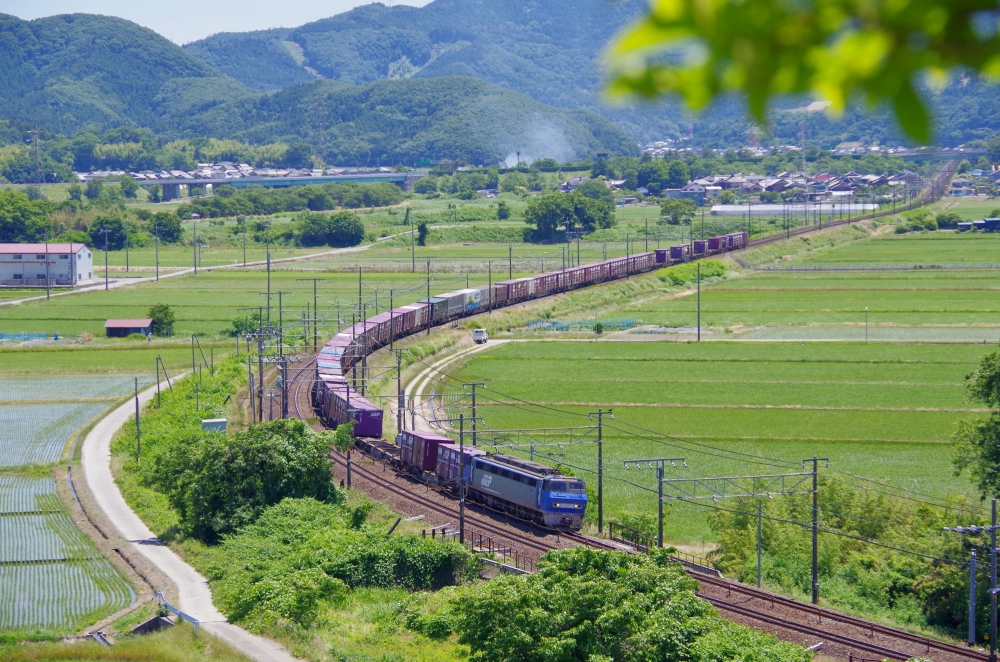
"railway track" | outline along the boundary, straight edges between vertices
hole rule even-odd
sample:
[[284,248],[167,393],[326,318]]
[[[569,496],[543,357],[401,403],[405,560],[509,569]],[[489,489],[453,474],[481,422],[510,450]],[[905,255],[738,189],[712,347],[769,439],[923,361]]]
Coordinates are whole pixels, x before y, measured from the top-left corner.
[[[913,657],[926,657],[936,662],[987,661],[990,656],[982,651],[935,640],[795,600],[735,582],[711,576],[686,566],[687,573],[699,582],[698,596],[714,605],[723,616],[754,628],[771,632],[784,639],[806,645],[823,644],[824,655],[839,658],[906,660]],[[511,545],[511,557],[517,545],[519,559],[536,559],[548,551],[562,547],[565,541],[605,550],[621,550],[619,546],[575,532],[559,531],[556,538],[532,538],[478,513],[470,513],[468,503],[465,520],[467,539],[475,540],[477,535],[484,535]],[[358,462],[352,462],[352,472],[360,479],[371,482],[377,488],[454,522],[458,516],[457,505],[447,505],[420,494]],[[309,365],[302,365],[295,378],[294,411],[299,418],[307,420],[303,407],[308,403],[301,390],[312,381],[306,377]],[[346,468],[346,457],[334,452],[330,457],[338,466]]]
[[[990,658],[986,652],[929,638],[824,608],[735,582],[710,576],[689,569],[689,574],[702,584],[698,595],[719,608],[779,629],[791,630],[809,636],[817,637],[833,648],[837,657],[858,656],[862,653],[874,654],[887,659],[904,660],[914,657],[930,658],[937,662],[986,661]],[[826,654],[832,652],[824,647]]]

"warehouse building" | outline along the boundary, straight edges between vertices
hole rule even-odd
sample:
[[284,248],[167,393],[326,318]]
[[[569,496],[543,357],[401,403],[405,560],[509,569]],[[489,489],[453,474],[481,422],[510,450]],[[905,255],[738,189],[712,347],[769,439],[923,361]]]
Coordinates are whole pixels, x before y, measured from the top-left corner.
[[106,337],[125,337],[135,334],[140,334],[144,336],[148,336],[152,333],[153,321],[150,317],[143,319],[108,319],[104,326],[106,333]]
[[45,287],[48,279],[48,286],[75,286],[80,282],[93,278],[92,250],[84,244],[74,243],[0,243],[0,286],[15,287]]

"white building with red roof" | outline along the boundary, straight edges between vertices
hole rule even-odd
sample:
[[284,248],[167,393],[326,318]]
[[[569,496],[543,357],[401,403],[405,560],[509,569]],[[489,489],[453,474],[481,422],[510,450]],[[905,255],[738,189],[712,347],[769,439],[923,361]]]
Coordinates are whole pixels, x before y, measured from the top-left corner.
[[13,287],[45,287],[48,279],[48,286],[76,286],[79,282],[93,279],[93,261],[92,250],[82,243],[0,243],[0,286]]

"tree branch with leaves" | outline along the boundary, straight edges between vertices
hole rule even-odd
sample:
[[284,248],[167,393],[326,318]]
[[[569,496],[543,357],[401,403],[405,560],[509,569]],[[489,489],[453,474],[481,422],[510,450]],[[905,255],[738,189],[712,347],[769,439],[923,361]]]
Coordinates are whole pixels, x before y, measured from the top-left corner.
[[851,0],[819,0],[797,3],[786,0],[652,0],[647,14],[615,39],[608,49],[612,93],[654,97],[678,93],[692,110],[700,110],[725,93],[744,94],[751,115],[761,125],[765,124],[769,102],[777,95],[815,93],[829,101],[832,114],[842,113],[850,100],[862,94],[872,106],[890,103],[902,130],[912,139],[925,143],[931,140],[931,117],[916,88],[922,76],[942,77],[954,69],[972,70],[992,77],[1000,74],[1000,38],[996,0],[899,0],[862,3]]

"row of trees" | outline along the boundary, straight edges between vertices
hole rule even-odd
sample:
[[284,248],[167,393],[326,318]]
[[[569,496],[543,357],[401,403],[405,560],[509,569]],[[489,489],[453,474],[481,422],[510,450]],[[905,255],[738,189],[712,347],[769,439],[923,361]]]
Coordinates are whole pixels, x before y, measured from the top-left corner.
[[195,212],[203,218],[216,218],[246,215],[267,215],[285,212],[318,211],[331,210],[341,207],[353,209],[357,208],[390,206],[401,203],[405,196],[400,188],[390,183],[372,184],[331,184],[274,188],[254,186],[243,189],[236,189],[228,185],[218,186],[213,197],[196,199],[178,206],[176,213],[182,218],[190,218]]
[[581,231],[587,233],[600,229],[612,228],[615,224],[615,202],[613,194],[603,181],[594,179],[584,183],[571,193],[547,193],[534,197],[529,201],[525,213],[525,223],[534,226],[534,239],[544,241],[554,239],[559,231]]

